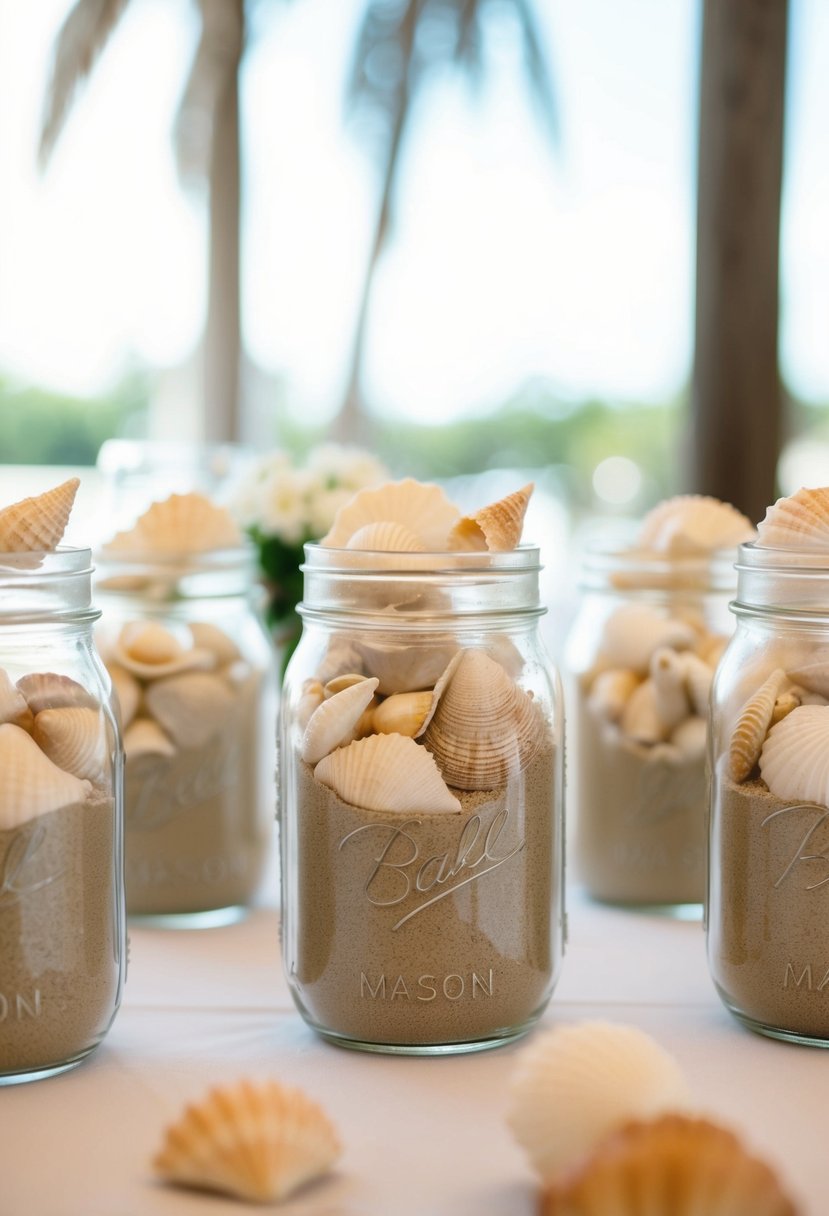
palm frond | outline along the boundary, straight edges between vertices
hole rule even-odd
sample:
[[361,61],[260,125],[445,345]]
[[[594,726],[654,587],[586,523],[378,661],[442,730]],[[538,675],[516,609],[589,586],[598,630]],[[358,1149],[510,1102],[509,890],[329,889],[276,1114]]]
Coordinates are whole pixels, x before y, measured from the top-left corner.
[[220,0],[199,0],[201,19],[201,33],[178,109],[174,127],[174,144],[179,178],[185,186],[201,185],[205,180],[209,167],[212,128],[220,98],[237,70],[243,49],[244,31],[243,6]]
[[93,67],[130,0],[78,0],[67,16],[57,36],[50,78],[46,94],[38,154],[41,167],[45,169],[65,123],[79,87]]
[[553,70],[546,53],[544,41],[530,0],[511,0],[518,20],[521,35],[528,82],[541,119],[553,144],[557,146],[560,140],[558,108],[555,91]]
[[416,91],[421,61],[415,50],[415,40],[419,23],[431,0],[369,0],[356,41],[348,80],[346,101],[350,112],[361,110],[388,123],[399,108],[401,91],[405,89],[410,96]]

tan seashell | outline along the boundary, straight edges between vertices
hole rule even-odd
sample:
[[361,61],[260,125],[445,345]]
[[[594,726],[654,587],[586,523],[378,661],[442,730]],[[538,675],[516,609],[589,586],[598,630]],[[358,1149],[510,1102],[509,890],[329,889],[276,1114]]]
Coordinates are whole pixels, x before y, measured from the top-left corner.
[[349,741],[354,737],[353,733],[368,706],[372,702],[378,682],[375,678],[364,678],[358,683],[349,685],[322,702],[313,713],[305,729],[300,748],[301,757],[306,763],[315,764],[341,744]]
[[32,714],[36,715],[46,709],[77,706],[97,709],[100,703],[79,683],[67,676],[49,672],[37,672],[21,677],[17,682],[17,687],[26,699]]
[[156,722],[149,719],[140,718],[134,720],[126,730],[123,737],[126,761],[135,761],[146,755],[168,757],[175,755],[175,746]]
[[680,495],[660,503],[643,518],[637,541],[646,550],[678,556],[701,554],[724,548],[732,548],[755,537],[755,530],[750,520],[732,506],[713,497],[697,495]]
[[668,1113],[655,1120],[631,1122],[609,1136],[588,1160],[574,1163],[573,1172],[559,1185],[554,1185],[542,1196],[540,1216],[663,1216],[798,1216],[797,1209],[784,1192],[778,1179],[768,1163],[748,1153],[734,1134],[706,1119]]
[[768,507],[764,518],[757,527],[758,545],[763,547],[826,551],[829,546],[829,487],[812,489],[803,487],[792,496],[779,498],[773,505]]
[[627,704],[640,682],[639,677],[633,672],[627,669],[610,669],[598,674],[592,684],[588,699],[588,706],[595,715],[608,722],[619,722]]
[[44,710],[35,716],[32,737],[44,753],[62,770],[79,778],[95,781],[102,777],[109,765],[109,744],[104,720],[99,711],[83,707],[66,707]]
[[308,1182],[329,1172],[342,1151],[335,1131],[326,1114],[300,1090],[285,1087],[273,1081],[254,1083],[244,1080],[236,1084],[212,1089],[204,1099],[187,1107],[178,1121],[166,1130],[162,1146],[152,1163],[157,1173],[168,1182],[231,1195],[251,1202],[266,1203],[283,1200]]
[[694,713],[702,717],[707,716],[709,708],[710,692],[713,679],[713,668],[703,659],[692,651],[682,652],[681,661],[685,688]]
[[451,529],[448,536],[448,546],[451,550],[472,551],[507,551],[515,549],[520,543],[525,515],[534,486],[532,482],[521,489],[492,504],[481,509],[472,515],[461,518]]
[[750,697],[741,710],[732,734],[729,750],[728,768],[731,778],[738,783],[745,782],[757,763],[770,725],[775,703],[786,677],[782,669],[778,668],[771,673],[764,682]]
[[235,522],[227,510],[214,504],[203,495],[194,492],[183,494],[172,494],[164,500],[155,502],[141,515],[131,529],[117,533],[102,549],[108,556],[133,555],[160,557],[239,547],[243,542],[243,538]]
[[399,734],[416,739],[425,730],[433,710],[433,691],[416,692],[394,694],[379,703],[374,710],[372,717],[372,727],[375,732],[385,734]]
[[80,482],[78,478],[73,478],[40,495],[24,499],[0,510],[0,553],[55,551],[63,536]]
[[762,748],[759,760],[761,777],[773,795],[783,801],[812,803],[829,808],[829,706],[800,705],[770,730]]
[[451,786],[466,790],[498,788],[529,764],[542,744],[545,731],[544,721],[535,702],[508,677],[500,665],[481,650],[464,649],[422,738],[434,757],[445,780]]
[[332,528],[319,543],[324,546],[339,548],[346,547],[355,533],[368,524],[396,522],[413,529],[424,550],[445,551],[448,532],[459,517],[459,511],[449,500],[441,488],[431,483],[421,483],[410,478],[361,490],[338,511]]
[[507,1122],[540,1178],[549,1183],[562,1177],[574,1164],[591,1154],[604,1138],[633,1118],[652,1118],[664,1112],[689,1106],[688,1086],[674,1058],[651,1037],[636,1027],[601,1021],[592,1021],[561,1026],[537,1036],[534,1042],[520,1052],[510,1083],[510,1099]]
[[623,733],[633,741],[650,746],[665,740],[670,732],[657,709],[657,691],[653,679],[647,678],[636,689],[625,706],[619,725]]
[[824,698],[829,698],[829,656],[797,667],[788,669],[787,674],[794,683],[810,692],[816,693]]
[[91,789],[90,783],[63,771],[44,754],[29,734],[20,727],[7,723],[0,726],[0,771],[2,778],[0,785],[0,830],[13,829],[34,818],[84,801]]
[[190,622],[188,628],[193,640],[194,647],[198,650],[211,652],[214,656],[217,666],[224,666],[234,663],[242,657],[238,647],[231,637],[220,628],[209,622]]
[[34,717],[23,694],[12,681],[5,669],[0,668],[0,724],[9,723],[16,725],[30,732]]
[[771,718],[770,726],[775,725],[801,704],[803,703],[801,697],[798,692],[791,690],[779,695],[775,701]]
[[143,680],[154,680],[191,670],[210,670],[216,665],[216,657],[209,649],[185,648],[174,634],[158,622],[141,620],[131,622],[124,626],[109,658],[114,660],[133,675]]
[[141,686],[131,673],[117,663],[110,661],[107,666],[119,712],[120,723],[122,728],[126,728],[134,718],[141,700]]
[[361,673],[345,673],[335,677],[327,682],[324,687],[324,693],[325,697],[330,697],[347,688],[363,682],[367,677]]
[[423,552],[424,547],[416,534],[403,523],[389,520],[369,523],[358,529],[349,539],[345,547],[354,550],[393,552]]
[[430,753],[410,738],[394,734],[376,734],[354,741],[328,754],[315,767],[314,776],[316,780],[332,789],[342,801],[366,810],[397,813],[461,813],[461,803],[450,793]]
[[435,686],[454,656],[460,652],[456,642],[439,643],[426,645],[401,643],[359,642],[358,647],[362,666],[373,676],[379,678],[378,693],[384,696],[402,692],[421,691]]
[[701,716],[693,715],[688,717],[675,728],[670,737],[670,742],[681,754],[685,759],[702,759],[705,754],[707,743],[707,719]]
[[145,692],[145,703],[149,712],[180,749],[202,748],[223,729],[237,702],[236,696],[219,677],[205,672],[190,671],[152,683]]
[[652,654],[650,665],[650,671],[654,686],[654,707],[666,736],[687,717],[690,711],[689,699],[686,693],[686,670],[682,660],[684,656],[667,647],[661,647]]
[[325,698],[324,686],[317,679],[306,679],[303,684],[297,707],[296,717],[300,729],[304,730],[312,714]]
[[605,622],[600,645],[600,653],[610,666],[630,669],[642,676],[647,674],[652,653],[660,647],[670,647],[674,649],[691,649],[697,639],[693,627],[686,622],[668,617],[645,604],[627,604],[616,610]]

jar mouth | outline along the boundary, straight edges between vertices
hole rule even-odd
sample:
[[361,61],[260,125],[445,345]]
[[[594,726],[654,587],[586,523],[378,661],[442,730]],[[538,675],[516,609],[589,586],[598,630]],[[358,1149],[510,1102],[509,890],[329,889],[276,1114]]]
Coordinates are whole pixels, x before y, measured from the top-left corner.
[[109,594],[149,596],[161,600],[244,594],[254,581],[256,570],[256,551],[252,544],[246,543],[232,548],[166,553],[145,552],[121,554],[108,554],[102,549],[96,552],[97,573],[96,590]]
[[485,571],[493,574],[535,571],[541,570],[538,545],[523,544],[509,551],[396,551],[335,548],[307,542],[304,546],[305,561],[301,567],[302,571],[358,576],[362,573],[376,575],[415,576],[420,573],[439,574],[454,576]]
[[736,568],[738,576],[737,596],[732,608],[735,613],[785,614],[804,620],[811,617],[824,624],[829,610],[829,551],[766,547],[753,541],[740,546]]
[[657,591],[664,592],[693,590],[733,592],[736,580],[735,569],[737,546],[687,554],[664,554],[636,547],[632,539],[617,539],[608,544],[599,541],[588,544],[583,551],[580,574],[580,586],[587,590],[630,591]]
[[0,553],[0,621],[7,624],[47,618],[84,620],[96,618],[98,614],[91,604],[91,578],[94,568],[91,549],[64,546],[52,551],[33,551],[18,553]]
[[748,542],[739,546],[736,570],[773,570],[782,574],[788,573],[805,574],[811,572],[817,574],[829,572],[829,546],[825,551],[810,549],[776,548],[761,545],[756,542]]

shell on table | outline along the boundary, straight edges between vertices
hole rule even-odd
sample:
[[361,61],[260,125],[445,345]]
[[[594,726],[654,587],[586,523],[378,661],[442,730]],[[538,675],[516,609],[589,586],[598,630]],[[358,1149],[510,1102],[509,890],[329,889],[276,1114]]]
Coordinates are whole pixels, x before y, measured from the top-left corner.
[[24,499],[0,510],[0,553],[41,552],[55,550],[64,534],[79,485],[79,479],[73,478],[40,495]]
[[642,548],[655,552],[678,556],[701,554],[724,548],[732,548],[755,537],[755,528],[748,518],[731,505],[709,496],[697,495],[679,495],[660,503],[643,518],[637,539]]
[[361,490],[338,511],[332,527],[319,543],[324,546],[338,548],[346,547],[350,539],[362,528],[369,524],[394,522],[404,524],[413,531],[424,550],[445,551],[447,534],[461,514],[438,485],[407,479]]
[[159,725],[151,719],[137,717],[125,731],[123,738],[126,762],[136,761],[145,756],[170,758],[176,754],[175,746]]
[[131,673],[114,661],[109,661],[106,666],[111,680],[122,728],[126,728],[136,715],[141,699],[141,686]]
[[197,650],[210,652],[214,655],[217,666],[226,666],[237,661],[242,657],[238,647],[231,637],[223,630],[211,622],[188,622],[188,629],[193,641],[193,645]]
[[731,737],[728,756],[728,771],[733,781],[740,783],[746,780],[758,762],[771,722],[776,702],[786,679],[785,671],[780,668],[774,670],[750,697],[741,709]]
[[198,671],[189,671],[155,682],[146,689],[144,699],[147,710],[180,749],[201,748],[230,724],[237,698],[225,682],[219,677],[210,673]]
[[33,739],[52,762],[64,771],[82,779],[98,781],[104,776],[109,766],[110,743],[105,720],[100,711],[85,707],[64,707],[44,710],[35,716],[32,731]]
[[454,656],[460,652],[457,642],[414,644],[378,640],[369,642],[363,641],[356,643],[360,658],[360,664],[370,675],[378,678],[378,694],[385,696],[401,692],[420,691],[434,687],[443,675]]
[[152,1162],[156,1173],[168,1182],[226,1194],[252,1202],[267,1203],[283,1200],[308,1182],[329,1172],[342,1152],[335,1129],[324,1111],[300,1090],[287,1088],[273,1081],[254,1083],[244,1080],[233,1085],[214,1088],[200,1101],[187,1106],[181,1117],[165,1131],[163,1144]]
[[774,796],[785,801],[800,801],[829,807],[829,706],[800,705],[772,728],[763,745],[759,760],[761,777]]
[[418,536],[405,524],[396,520],[380,520],[365,524],[350,536],[345,547],[349,549],[373,552],[424,552],[424,546]]
[[216,505],[197,491],[184,494],[172,494],[166,499],[155,502],[141,515],[132,528],[118,533],[102,548],[107,555],[161,557],[239,547],[244,541],[238,527],[228,511]]
[[509,551],[515,549],[520,543],[526,511],[534,488],[533,483],[529,483],[521,489],[479,510],[471,515],[462,517],[451,529],[448,535],[448,546],[451,550],[470,551]]
[[30,732],[34,716],[23,693],[13,682],[5,669],[0,668],[0,724],[11,723]]
[[115,644],[107,659],[116,662],[136,677],[145,680],[162,679],[175,674],[191,670],[210,670],[216,666],[216,657],[211,650],[197,647],[186,648],[174,633],[158,622],[150,620],[131,621],[123,627]]
[[632,670],[620,668],[612,668],[597,674],[591,685],[587,703],[591,712],[605,721],[614,723],[620,720],[628,702],[639,685],[640,679]]
[[651,1037],[636,1027],[599,1020],[560,1026],[539,1036],[519,1054],[510,1082],[507,1123],[541,1179],[549,1183],[561,1178],[575,1163],[591,1154],[605,1137],[633,1118],[651,1118],[665,1112],[689,1107],[688,1085],[675,1059]]
[[661,647],[668,647],[678,650],[690,649],[695,645],[696,633],[691,625],[679,619],[668,617],[646,604],[626,604],[614,611],[605,622],[600,641],[600,653],[608,666],[630,669],[643,676],[647,674],[652,654]]
[[396,813],[459,813],[462,805],[447,787],[433,758],[426,749],[410,738],[395,734],[374,734],[337,749],[323,758],[314,769],[314,779],[333,790],[342,801],[366,810]]
[[314,710],[306,726],[300,746],[301,757],[306,763],[315,764],[341,744],[351,741],[355,737],[354,732],[368,707],[372,703],[378,683],[377,678],[364,678],[357,683],[349,684],[326,699]]
[[31,711],[35,715],[48,708],[83,707],[98,709],[99,701],[79,683],[70,677],[58,673],[48,672],[34,672],[21,677],[17,682],[17,688],[25,697]]
[[758,545],[765,547],[825,551],[829,545],[829,487],[815,488],[801,488],[792,496],[780,498],[772,505],[768,507],[764,518],[757,527]]
[[13,829],[34,818],[84,801],[91,790],[90,782],[65,772],[49,759],[29,734],[19,726],[8,723],[0,725],[0,771],[2,778],[0,785],[0,830]]

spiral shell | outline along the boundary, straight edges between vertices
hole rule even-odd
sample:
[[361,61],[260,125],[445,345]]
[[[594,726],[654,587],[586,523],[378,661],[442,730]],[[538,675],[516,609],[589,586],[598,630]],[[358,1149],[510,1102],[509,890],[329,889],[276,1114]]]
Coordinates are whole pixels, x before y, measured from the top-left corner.
[[322,759],[313,770],[315,779],[333,790],[344,802],[372,811],[407,813],[459,813],[462,805],[447,788],[433,759],[425,749],[410,738],[395,734],[375,734],[337,749]]
[[453,550],[480,551],[507,551],[515,549],[520,543],[526,511],[534,488],[533,483],[529,483],[521,489],[492,504],[481,509],[472,515],[461,518],[450,531],[448,537],[448,547]]
[[757,763],[772,720],[776,701],[786,677],[782,669],[778,668],[770,674],[761,686],[752,695],[741,710],[732,734],[729,750],[728,765],[730,775],[735,782],[740,783],[746,780]]
[[779,799],[790,802],[800,801],[829,807],[829,706],[802,705],[794,709],[770,730],[759,758],[761,776],[772,794]]
[[0,510],[0,553],[38,552],[55,550],[63,537],[80,482],[78,478],[73,478],[40,495],[24,499]]
[[758,545],[763,547],[826,551],[829,547],[829,486],[815,489],[801,488],[793,496],[780,498],[772,505],[768,507],[764,518],[758,526]]
[[0,830],[13,829],[38,816],[84,801],[91,789],[89,781],[79,779],[56,766],[41,750],[29,734],[20,727],[7,723],[0,726],[0,771],[2,778],[0,785]]

